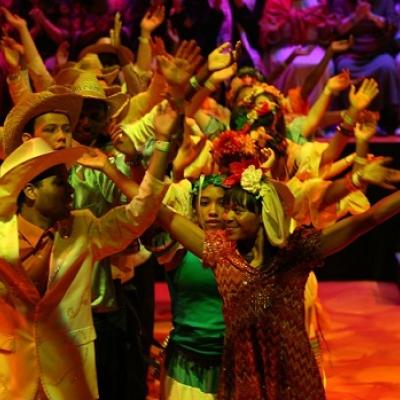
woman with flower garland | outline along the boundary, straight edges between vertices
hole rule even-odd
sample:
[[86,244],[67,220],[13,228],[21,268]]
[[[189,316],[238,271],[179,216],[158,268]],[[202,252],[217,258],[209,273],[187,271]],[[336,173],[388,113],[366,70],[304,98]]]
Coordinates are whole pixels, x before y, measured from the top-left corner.
[[[173,329],[170,335],[166,351],[165,365],[163,377],[161,384],[164,400],[184,399],[209,400],[215,399],[217,391],[222,354],[225,325],[222,313],[222,303],[212,271],[208,268],[204,268],[201,259],[189,251],[179,249],[172,261],[165,265],[167,271],[166,277],[172,302],[172,309]],[[222,228],[223,200],[224,192],[221,175],[208,175],[202,177],[193,184],[192,195],[192,202],[194,213],[194,219],[203,230],[210,231]]]
[[[288,236],[288,226],[293,200],[285,185],[272,181],[265,181],[261,170],[251,165],[228,181],[233,186],[224,194],[224,216],[225,230],[204,232],[188,219],[164,207],[159,214],[159,219],[167,230],[187,249],[203,259],[204,264],[210,266],[216,277],[218,288],[223,300],[223,310],[226,328],[221,376],[217,398],[229,400],[266,400],[325,400],[325,394],[318,368],[305,330],[304,315],[304,286],[309,273],[312,269],[321,265],[324,258],[340,250],[360,236],[400,211],[400,191],[395,192],[377,203],[364,213],[347,218],[321,231],[308,227],[301,227]],[[389,181],[400,181],[399,172],[390,176]]]

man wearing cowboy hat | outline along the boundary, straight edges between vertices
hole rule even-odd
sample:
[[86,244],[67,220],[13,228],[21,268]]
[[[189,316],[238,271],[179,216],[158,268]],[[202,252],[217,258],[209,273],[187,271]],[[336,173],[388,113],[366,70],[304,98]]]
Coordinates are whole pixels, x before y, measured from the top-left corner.
[[143,232],[154,219],[165,190],[162,181],[167,161],[166,144],[156,151],[148,172],[139,189],[138,195],[126,206],[117,207],[101,218],[96,218],[87,210],[71,211],[72,191],[67,180],[67,170],[59,163],[74,163],[86,150],[81,147],[66,148],[55,151],[41,138],[34,138],[21,145],[5,159],[0,169],[0,264],[0,366],[3,376],[0,395],[3,400],[26,399],[64,399],[89,400],[98,398],[96,379],[93,342],[95,335],[91,317],[90,295],[91,277],[94,262],[122,249]]

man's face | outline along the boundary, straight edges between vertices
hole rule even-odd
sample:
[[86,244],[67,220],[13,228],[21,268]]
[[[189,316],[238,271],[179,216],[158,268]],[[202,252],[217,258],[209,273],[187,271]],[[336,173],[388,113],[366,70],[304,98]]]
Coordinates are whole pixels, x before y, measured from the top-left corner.
[[40,181],[34,188],[34,207],[38,213],[53,222],[59,221],[69,217],[70,212],[72,208],[73,198],[72,199],[73,190],[68,181],[68,173],[66,168],[63,164],[54,168],[54,173]]
[[67,115],[59,113],[46,113],[36,118],[33,125],[34,129],[34,137],[39,137],[45,140],[53,149],[57,150],[71,147],[72,139],[72,131],[70,121]]
[[78,124],[74,133],[74,139],[83,145],[90,145],[95,142],[99,135],[105,135],[107,123],[108,111],[106,103],[102,101],[90,99],[84,99],[83,105]]

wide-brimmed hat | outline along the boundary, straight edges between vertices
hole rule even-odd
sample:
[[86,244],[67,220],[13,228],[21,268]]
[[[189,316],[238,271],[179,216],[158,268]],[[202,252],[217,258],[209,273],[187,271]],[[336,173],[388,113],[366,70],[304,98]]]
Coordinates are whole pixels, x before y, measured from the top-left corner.
[[22,135],[27,124],[34,118],[47,113],[61,113],[67,115],[70,121],[73,132],[78,121],[82,106],[82,97],[73,93],[65,88],[56,86],[44,91],[25,95],[12,109],[8,114],[4,123],[3,142],[5,157],[22,144]]
[[[95,44],[85,47],[79,54],[78,59],[81,59],[89,53],[93,53],[97,54],[106,53],[117,54],[118,52],[116,46],[112,44],[111,37],[104,37],[99,39]],[[120,45],[119,47],[126,55],[130,60],[134,59],[133,53],[128,47]]]
[[0,218],[6,218],[12,215],[16,210],[18,196],[25,186],[37,176],[48,169],[56,165],[65,164],[74,164],[87,150],[87,148],[80,146],[57,150],[52,149],[50,145],[44,140],[40,138],[33,138],[22,144],[6,157],[0,167]]
[[129,96],[123,92],[116,93],[110,96],[107,96],[101,83],[92,72],[86,71],[81,71],[74,82],[70,87],[73,93],[80,95],[83,99],[91,99],[100,100],[106,102],[109,107],[109,111],[108,116],[111,118],[115,118],[121,114],[127,108],[129,101]]
[[55,79],[56,84],[63,85],[71,85],[77,78],[79,74],[83,71],[89,71],[95,74],[98,79],[104,81],[107,85],[111,85],[115,81],[121,69],[117,66],[104,68],[97,54],[91,53],[87,53],[81,60],[77,62],[68,62],[61,67],[55,74],[54,81]]

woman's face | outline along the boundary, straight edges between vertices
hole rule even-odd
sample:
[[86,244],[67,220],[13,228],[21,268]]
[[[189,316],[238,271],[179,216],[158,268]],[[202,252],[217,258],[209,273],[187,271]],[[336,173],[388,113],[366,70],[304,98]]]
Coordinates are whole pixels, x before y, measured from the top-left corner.
[[198,221],[201,228],[205,230],[221,229],[223,226],[223,221],[222,217],[224,212],[223,203],[224,190],[220,187],[209,185],[200,191],[200,198],[197,198],[196,201],[195,208]]
[[261,222],[261,216],[254,212],[249,211],[248,209],[240,205],[231,203],[225,206],[223,215],[223,219],[228,240],[239,241],[254,239],[256,238]]

